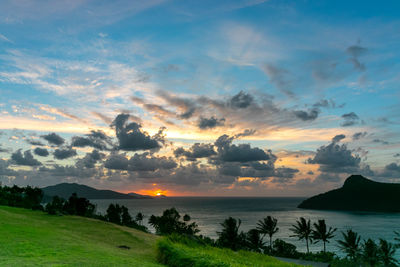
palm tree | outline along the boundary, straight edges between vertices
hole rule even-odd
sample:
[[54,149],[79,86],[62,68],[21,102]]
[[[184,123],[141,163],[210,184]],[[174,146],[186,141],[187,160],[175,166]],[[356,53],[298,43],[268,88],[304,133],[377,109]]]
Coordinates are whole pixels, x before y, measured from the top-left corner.
[[223,221],[225,222],[221,223],[222,229],[222,231],[217,233],[219,237],[217,241],[218,244],[223,247],[227,247],[236,250],[242,247],[243,241],[243,234],[239,232],[239,228],[241,224],[241,220],[239,219],[237,220],[231,217],[227,219]]
[[311,223],[309,219],[308,221],[303,217],[301,217],[296,223],[296,224],[291,226],[294,227],[289,229],[295,234],[290,237],[298,237],[299,240],[304,240],[306,241],[307,253],[309,253],[309,242],[312,242],[312,235],[311,237],[312,232]]
[[345,240],[341,240],[337,241],[341,250],[345,252],[353,261],[355,261],[360,251],[360,236],[355,232],[350,229],[346,233],[342,232],[343,238]]
[[135,221],[139,223],[141,226],[142,224],[142,222],[144,218],[144,215],[140,212],[138,212],[135,218]]
[[362,256],[364,261],[370,266],[374,266],[378,264],[379,262],[379,250],[377,244],[371,239],[367,239],[369,240],[364,241],[363,246],[363,251]]
[[394,255],[396,251],[396,246],[391,243],[387,242],[386,240],[380,239],[379,254],[379,256],[381,260],[384,264],[384,266],[398,266],[396,265],[398,261],[394,258]]
[[327,241],[329,244],[329,239],[333,238],[334,236],[334,232],[338,229],[330,227],[329,228],[328,230],[325,221],[326,220],[318,220],[318,223],[314,223],[314,229],[312,233],[312,236],[313,240],[316,240],[316,243],[320,241],[324,242],[323,243],[323,251],[326,252],[326,245]]
[[270,248],[270,252],[272,252],[272,239],[273,235],[279,231],[279,229],[277,226],[277,219],[273,217],[269,216],[267,216],[267,217],[257,223],[257,225],[256,229],[263,235],[262,240],[268,233],[269,238]]
[[250,229],[246,234],[246,243],[249,250],[253,251],[260,252],[265,248],[263,240],[260,235],[260,232],[256,229]]

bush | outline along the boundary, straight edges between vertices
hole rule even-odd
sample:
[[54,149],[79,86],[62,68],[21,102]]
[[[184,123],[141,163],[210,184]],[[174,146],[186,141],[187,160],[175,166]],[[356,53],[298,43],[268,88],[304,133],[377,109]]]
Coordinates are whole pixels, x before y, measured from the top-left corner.
[[299,258],[300,254],[296,249],[296,246],[290,243],[288,243],[280,239],[276,239],[273,243],[273,249],[272,251],[274,256],[282,257],[295,258]]

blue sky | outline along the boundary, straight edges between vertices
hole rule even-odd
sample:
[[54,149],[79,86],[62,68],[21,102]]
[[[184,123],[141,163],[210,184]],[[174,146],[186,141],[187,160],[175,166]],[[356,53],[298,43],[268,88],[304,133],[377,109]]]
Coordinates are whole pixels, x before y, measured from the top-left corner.
[[[177,195],[307,195],[338,186],[351,173],[361,173],[373,179],[393,182],[400,178],[399,153],[400,92],[399,88],[400,4],[396,1],[386,1],[384,5],[373,1],[280,1],[276,0],[200,1],[99,1],[81,0],[63,1],[5,0],[0,5],[0,59],[0,178],[3,183],[30,184],[41,186],[65,181],[124,191],[150,192],[160,190]],[[135,136],[146,136],[159,143],[159,147],[123,146],[114,126],[109,127],[119,114],[131,114],[125,124],[140,125]],[[90,144],[75,146],[72,138],[80,136],[92,141],[97,137],[87,135],[93,130],[100,130],[108,139],[107,147]],[[66,140],[61,144],[49,143],[43,136],[53,132]],[[223,135],[231,136],[231,142],[219,147],[216,140]],[[81,164],[95,155],[94,149],[103,155],[92,164]],[[54,154],[57,149],[71,152],[67,158],[59,159]],[[130,143],[141,142],[124,127]],[[243,153],[247,158],[227,157],[230,152]],[[46,149],[50,155],[44,157],[37,154],[37,148]],[[40,163],[30,161],[30,155]],[[121,167],[121,162],[131,162]],[[120,163],[117,168],[110,163]]]

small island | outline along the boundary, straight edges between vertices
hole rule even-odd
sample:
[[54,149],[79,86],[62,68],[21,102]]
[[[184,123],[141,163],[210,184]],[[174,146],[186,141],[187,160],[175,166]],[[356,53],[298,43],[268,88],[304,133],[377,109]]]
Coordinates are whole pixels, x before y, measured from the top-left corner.
[[400,212],[400,184],[375,182],[360,175],[353,175],[348,177],[341,188],[329,191],[325,193],[314,196],[303,201],[298,207],[304,209],[327,210],[360,211],[377,212]]

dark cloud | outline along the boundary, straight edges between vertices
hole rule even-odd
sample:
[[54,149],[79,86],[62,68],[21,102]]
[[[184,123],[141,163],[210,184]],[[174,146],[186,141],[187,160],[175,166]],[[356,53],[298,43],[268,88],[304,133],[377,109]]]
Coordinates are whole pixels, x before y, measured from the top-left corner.
[[76,156],[77,154],[75,149],[69,148],[62,148],[60,149],[56,149],[53,153],[53,155],[56,159],[61,160]]
[[222,135],[216,140],[215,145],[217,147],[218,155],[218,159],[225,162],[245,162],[265,160],[269,160],[275,156],[270,152],[267,153],[263,150],[256,147],[252,148],[249,144],[240,144],[238,145],[232,144],[233,138],[226,135]]
[[336,103],[331,99],[327,100],[328,99],[321,99],[321,100],[313,104],[313,107],[316,108],[334,108],[336,107]]
[[0,177],[6,176],[4,177],[12,176],[16,176],[18,173],[14,170],[10,169],[9,167],[11,163],[10,161],[6,160],[0,159]]
[[341,135],[336,135],[336,136],[332,138],[332,143],[336,143],[341,141],[342,140],[346,137],[344,134],[339,134]]
[[254,129],[246,129],[241,133],[239,133],[235,135],[235,138],[245,137],[247,136],[251,136],[255,134],[256,132],[256,130]]
[[49,155],[49,153],[47,149],[38,147],[34,149],[34,154],[40,156],[45,157]]
[[41,142],[36,140],[27,140],[28,143],[35,146],[43,146],[45,145]]
[[30,150],[25,151],[24,154],[22,154],[21,149],[19,149],[11,155],[11,159],[14,163],[18,165],[33,166],[38,166],[42,164],[42,163],[34,158]]
[[350,56],[350,60],[352,63],[355,69],[356,69],[360,71],[365,71],[366,68],[364,63],[361,63],[359,59],[360,57],[361,56],[365,54],[368,50],[367,48],[362,47],[359,45],[354,45],[349,47],[348,47],[346,51]]
[[173,169],[177,167],[177,163],[173,159],[169,157],[159,157],[153,156],[149,153],[145,152],[146,153],[139,154],[135,153],[129,160],[124,154],[111,154],[107,159],[104,165],[107,169],[122,170],[134,171],[141,172],[153,172],[160,169],[167,170]]
[[97,150],[96,149],[91,152],[87,153],[83,158],[77,160],[76,165],[76,167],[85,168],[94,168],[96,163],[101,160],[105,157],[105,154],[101,153]]
[[240,92],[232,97],[229,101],[229,105],[233,108],[241,109],[246,108],[251,105],[254,99],[252,95],[249,94],[242,91],[240,91]]
[[65,139],[55,133],[51,133],[46,135],[40,136],[51,144],[56,145],[58,146],[63,144],[65,141]]
[[225,119],[224,118],[220,119],[216,118],[213,116],[209,118],[200,117],[200,118],[197,125],[198,125],[199,128],[204,130],[205,129],[211,129],[219,126],[223,126],[225,121]]
[[400,165],[397,165],[399,164],[393,162],[385,166],[383,171],[381,175],[381,176],[389,178],[400,178]]
[[0,145],[0,153],[5,152],[9,152],[9,150],[1,147]]
[[393,156],[396,157],[400,157],[400,153],[397,153]]
[[344,120],[344,122],[340,125],[344,127],[352,126],[356,124],[358,124],[360,119],[356,113],[352,112],[344,114],[341,116]]
[[174,154],[176,157],[185,156],[187,160],[192,161],[193,161],[199,158],[204,158],[216,155],[213,144],[195,143],[192,147],[187,150],[186,150],[182,148],[178,148],[174,150]]
[[307,163],[312,164],[320,164],[319,170],[323,172],[334,173],[354,173],[359,172],[360,168],[360,164],[361,158],[357,155],[352,156],[352,151],[348,149],[345,144],[340,145],[333,142],[326,146],[321,146],[317,151],[314,157],[307,160]]
[[128,123],[129,114],[119,114],[115,119],[111,125],[111,126],[115,128],[117,138],[119,142],[118,148],[122,150],[131,151],[146,150],[153,149],[157,149],[161,148],[163,143],[165,142],[163,132],[164,128],[160,129],[158,133],[153,136],[151,136],[146,132],[141,129],[141,125],[134,122]]
[[75,136],[72,138],[71,142],[71,146],[76,147],[85,147],[87,146],[95,148],[99,150],[107,150],[107,144],[111,144],[111,142],[109,138],[104,132],[99,130],[100,131],[91,131],[91,133],[86,135],[85,137]]
[[315,120],[318,116],[320,112],[320,110],[316,108],[314,108],[307,111],[298,110],[294,111],[293,112],[296,117],[304,121],[310,121]]
[[354,134],[353,133],[352,139],[354,140],[358,140],[365,137],[367,134],[367,132],[358,132]]

